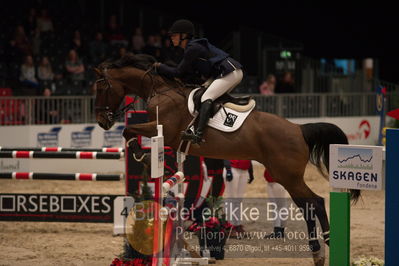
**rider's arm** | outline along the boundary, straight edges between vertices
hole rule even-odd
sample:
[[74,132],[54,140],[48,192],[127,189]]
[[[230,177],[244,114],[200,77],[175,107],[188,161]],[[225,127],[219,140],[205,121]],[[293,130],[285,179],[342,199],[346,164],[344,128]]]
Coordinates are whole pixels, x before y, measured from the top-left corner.
[[164,75],[168,77],[180,77],[184,76],[184,74],[188,73],[192,70],[192,66],[194,62],[199,56],[201,52],[202,47],[198,45],[193,45],[189,47],[187,47],[185,52],[184,57],[180,63],[177,67],[172,67],[165,64],[160,64],[157,69],[157,70],[159,74]]

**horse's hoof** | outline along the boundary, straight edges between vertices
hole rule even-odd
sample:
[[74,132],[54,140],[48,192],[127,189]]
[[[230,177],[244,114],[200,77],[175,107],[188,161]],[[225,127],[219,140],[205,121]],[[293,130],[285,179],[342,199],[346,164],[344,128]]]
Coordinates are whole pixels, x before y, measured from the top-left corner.
[[325,257],[321,255],[321,250],[320,250],[316,252],[313,252],[313,257],[314,265],[317,266],[324,266],[325,262]]

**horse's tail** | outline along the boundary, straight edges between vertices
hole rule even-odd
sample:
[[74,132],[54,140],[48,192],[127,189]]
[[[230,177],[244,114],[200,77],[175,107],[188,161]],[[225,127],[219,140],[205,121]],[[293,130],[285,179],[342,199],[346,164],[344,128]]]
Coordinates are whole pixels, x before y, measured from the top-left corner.
[[[311,123],[300,125],[305,140],[308,145],[310,154],[309,157],[310,162],[315,165],[322,174],[326,177],[326,174],[323,172],[322,165],[323,162],[326,167],[327,171],[329,171],[329,150],[330,144],[348,144],[348,140],[344,132],[340,128],[333,124],[329,123]],[[352,201],[356,203],[360,196],[360,190],[352,190],[351,188],[350,192]]]

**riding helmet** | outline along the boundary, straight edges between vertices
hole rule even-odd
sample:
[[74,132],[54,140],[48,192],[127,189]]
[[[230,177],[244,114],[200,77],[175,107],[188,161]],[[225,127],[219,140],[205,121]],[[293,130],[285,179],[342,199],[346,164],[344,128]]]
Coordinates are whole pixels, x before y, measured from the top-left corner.
[[169,34],[180,33],[185,33],[191,35],[189,36],[194,36],[194,26],[192,22],[188,20],[184,19],[180,19],[180,20],[175,21],[169,30]]

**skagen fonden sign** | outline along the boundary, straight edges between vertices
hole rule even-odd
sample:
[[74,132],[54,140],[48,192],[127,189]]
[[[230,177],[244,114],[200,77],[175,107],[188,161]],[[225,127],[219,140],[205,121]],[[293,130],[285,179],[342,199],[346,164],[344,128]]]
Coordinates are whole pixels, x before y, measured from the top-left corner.
[[374,146],[352,145],[343,145],[335,144],[330,146],[330,168],[329,177],[331,186],[337,188],[344,188],[366,190],[381,190],[383,182],[382,180],[383,176],[382,166],[383,156],[383,151],[382,147]]

